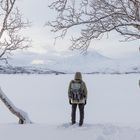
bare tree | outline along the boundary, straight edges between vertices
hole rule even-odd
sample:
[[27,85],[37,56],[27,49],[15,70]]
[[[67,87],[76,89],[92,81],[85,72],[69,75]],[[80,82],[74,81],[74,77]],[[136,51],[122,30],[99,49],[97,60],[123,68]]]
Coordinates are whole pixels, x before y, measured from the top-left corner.
[[20,109],[19,109],[16,107],[15,106],[4,93],[1,89],[0,87],[0,98],[1,100],[10,111],[12,113],[19,118],[19,124],[23,124],[32,123],[29,118],[27,114],[27,113]]
[[71,40],[72,44],[71,48],[74,49],[79,49],[85,51],[88,47],[91,41],[92,40],[96,38],[100,38],[106,33],[113,31],[113,30],[119,33],[125,37],[125,41],[140,39],[140,0],[78,0],[80,1],[74,0],[54,0],[54,1],[50,6],[51,9],[55,9],[57,13],[57,16],[55,20],[49,22],[46,24],[52,27],[52,32],[58,32],[60,33],[60,37],[65,37],[66,34],[68,30],[72,28],[80,30],[80,35],[78,36],[73,36]]
[[14,7],[16,2],[16,0],[0,0],[0,60],[6,60],[6,62],[8,58],[11,53],[16,50],[26,48],[29,46],[29,40],[21,35],[20,32],[23,29],[29,26],[29,22],[27,21],[24,22],[22,18],[22,16],[18,8],[16,7]]

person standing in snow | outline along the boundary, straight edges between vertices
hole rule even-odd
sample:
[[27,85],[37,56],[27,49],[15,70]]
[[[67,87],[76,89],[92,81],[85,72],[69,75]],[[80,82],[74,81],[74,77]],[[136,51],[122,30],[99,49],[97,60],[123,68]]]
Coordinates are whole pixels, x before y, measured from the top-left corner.
[[78,105],[79,108],[80,115],[79,126],[81,126],[83,125],[84,115],[84,106],[86,105],[87,97],[87,90],[85,82],[82,80],[82,76],[80,72],[76,72],[75,75],[75,77],[73,81],[72,79],[69,85],[68,94],[69,102],[72,106],[72,110],[71,117],[72,125],[76,123],[76,109]]

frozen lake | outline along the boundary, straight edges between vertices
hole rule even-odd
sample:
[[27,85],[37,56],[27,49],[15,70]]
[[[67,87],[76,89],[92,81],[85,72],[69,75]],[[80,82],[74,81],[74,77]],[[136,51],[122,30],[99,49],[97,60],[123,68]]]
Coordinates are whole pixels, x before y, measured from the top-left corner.
[[[22,109],[26,111],[33,122],[39,123],[56,124],[60,124],[70,122],[70,118],[71,108],[68,102],[67,92],[69,83],[71,79],[73,79],[74,75],[70,74],[68,75],[0,75],[0,85],[5,94],[10,98],[17,107]],[[118,123],[135,124],[140,123],[140,88],[138,82],[140,78],[140,74],[132,74],[128,75],[83,75],[83,80],[86,82],[88,90],[88,99],[87,104],[85,110],[85,122],[93,124],[94,123]],[[1,106],[0,107],[0,123],[13,123],[17,122],[17,118],[11,114],[3,104],[4,103],[0,102]]]

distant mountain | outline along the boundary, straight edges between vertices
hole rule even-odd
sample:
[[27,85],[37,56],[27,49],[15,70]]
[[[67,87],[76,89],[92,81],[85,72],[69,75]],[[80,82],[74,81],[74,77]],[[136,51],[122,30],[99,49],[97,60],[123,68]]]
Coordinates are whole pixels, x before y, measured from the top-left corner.
[[[42,74],[57,73],[55,74],[64,73],[73,73],[77,71],[80,71],[84,73],[102,73],[107,74],[105,73],[115,74],[140,73],[140,54],[138,53],[133,53],[125,55],[125,57],[116,59],[114,59],[104,56],[101,54],[93,50],[89,50],[86,54],[81,54],[78,52],[71,52],[67,51],[59,52],[53,51],[46,54],[42,54],[37,57],[35,57],[37,56],[32,54],[31,57],[28,53],[28,55],[31,59],[25,61],[30,62],[27,65],[23,63],[23,65],[14,65],[17,64],[13,61],[11,61],[12,66],[1,66],[0,69],[0,73],[27,73],[31,74],[32,73]],[[20,63],[21,55],[18,60]]]
[[56,56],[56,57],[53,56],[49,58],[48,57],[49,63],[45,62],[46,66],[50,68],[50,69],[61,70],[59,71],[70,72],[80,71],[85,72],[91,72],[96,69],[97,72],[97,68],[102,67],[102,66],[106,61],[110,61],[112,60],[108,58],[103,56],[100,54],[96,52],[87,52],[89,53],[82,55],[84,54],[75,53],[69,54],[71,53],[62,52],[60,56]]
[[133,54],[126,56],[123,58],[114,59],[104,56],[97,52],[92,50],[92,51],[87,52],[85,55],[81,54],[78,52],[71,53],[67,52],[62,52],[59,54],[56,53],[48,56],[44,62],[47,68],[52,69],[58,71],[62,71],[67,73],[71,72],[80,71],[84,73],[127,73],[136,72],[140,72],[140,55]]

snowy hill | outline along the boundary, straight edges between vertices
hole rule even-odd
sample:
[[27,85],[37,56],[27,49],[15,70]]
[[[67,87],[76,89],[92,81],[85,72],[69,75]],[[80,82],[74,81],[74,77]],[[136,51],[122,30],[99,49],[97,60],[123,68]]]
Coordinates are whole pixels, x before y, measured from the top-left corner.
[[[45,60],[44,62],[48,68],[49,67],[51,69],[66,72],[71,72],[80,71],[84,73],[117,73],[139,73],[140,71],[140,54],[133,54],[129,55],[124,58],[121,58],[115,59],[104,56],[99,53],[95,51],[90,51],[86,53],[88,54],[82,55],[84,54],[75,53],[69,54],[71,53],[62,52],[58,57],[56,54],[55,58],[54,55],[51,56],[46,59],[50,60],[50,62],[48,64]],[[53,58],[51,58],[52,56]]]

